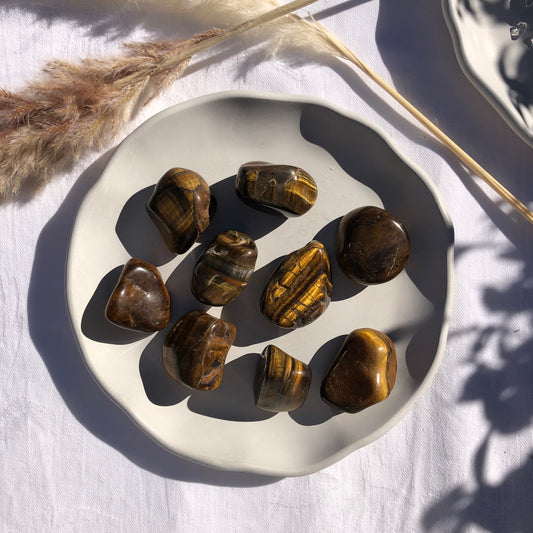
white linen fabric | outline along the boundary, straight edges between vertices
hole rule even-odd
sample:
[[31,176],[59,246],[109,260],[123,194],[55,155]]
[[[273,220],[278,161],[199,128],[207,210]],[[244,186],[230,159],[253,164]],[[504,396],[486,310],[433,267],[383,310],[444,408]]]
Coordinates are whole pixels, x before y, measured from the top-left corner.
[[[186,75],[143,109],[121,136],[158,111],[197,96],[231,88],[317,96],[364,117],[386,132],[399,150],[433,179],[447,206],[455,227],[455,301],[447,348],[434,382],[408,415],[384,436],[320,472],[300,477],[281,479],[209,469],[172,455],[153,442],[105,396],[87,372],[69,326],[64,297],[65,258],[76,209],[106,163],[107,151],[88,155],[34,196],[0,205],[0,530],[4,532],[205,532],[217,531],[322,532],[380,531],[403,532],[533,532],[533,265],[532,226],[510,210],[379,88],[348,67],[336,69],[287,52],[275,59],[257,60],[238,38],[227,52],[210,61],[208,53],[193,62]],[[307,9],[526,203],[533,208],[533,150],[515,135],[460,71],[438,1],[322,0]],[[119,51],[122,41],[189,36],[194,29],[183,19],[115,0],[109,2],[0,0],[0,88],[16,91],[35,77],[46,60],[103,56]]]

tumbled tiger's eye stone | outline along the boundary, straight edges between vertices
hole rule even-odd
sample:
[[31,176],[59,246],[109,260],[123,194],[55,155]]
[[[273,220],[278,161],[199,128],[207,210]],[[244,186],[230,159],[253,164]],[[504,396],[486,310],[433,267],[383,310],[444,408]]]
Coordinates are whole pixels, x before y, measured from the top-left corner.
[[215,199],[211,198],[208,184],[200,175],[193,171],[181,168],[173,168],[166,172],[156,185],[153,193],[146,205],[147,212],[160,232],[169,249],[174,253],[182,254],[189,250],[199,236],[208,226],[215,209]]
[[200,311],[191,311],[184,315],[176,324],[166,337],[163,348],[163,364],[166,371],[172,378],[186,386],[194,389],[208,391],[217,388],[221,382],[226,356],[236,336],[236,327],[230,323]]
[[263,162],[249,162],[240,167],[236,177],[235,188],[238,195],[243,199],[255,203],[280,209],[296,215],[301,215],[307,212],[315,203],[318,191],[316,183],[312,177],[304,170],[295,166],[275,164]]
[[280,327],[289,328],[302,327],[317,319],[326,309],[330,303],[332,289],[330,265],[325,247],[320,242],[313,240],[302,248],[286,256],[276,270],[265,288],[261,297],[261,310],[264,315]]
[[312,376],[310,367],[301,361],[294,358],[275,346],[269,345],[264,350],[259,360],[256,371],[254,383],[254,397],[256,406],[266,411],[275,412],[292,411],[300,407],[305,402],[310,385]]
[[383,209],[372,206],[367,206],[351,211],[342,218],[337,231],[336,248],[336,257],[341,270],[351,279],[363,285],[377,284],[389,281],[398,275],[405,267],[410,251],[409,237],[406,228],[398,218]]
[[230,230],[219,234],[204,252],[197,262],[194,268],[191,283],[191,290],[195,297],[203,303],[215,306],[226,305],[235,299],[245,288],[254,270],[257,257],[257,248],[254,241],[247,235],[241,232]]
[[147,332],[159,331],[167,325],[170,315],[170,301],[168,292],[157,268],[146,262],[136,259],[130,259],[123,268],[116,286],[111,295],[106,307],[105,316],[111,322],[119,326],[130,329]]
[[397,366],[396,351],[391,339],[382,332],[368,328],[362,328],[354,331],[348,335],[336,357],[326,374],[321,385],[321,396],[324,401],[338,410],[354,413],[386,399],[389,395],[395,383]]

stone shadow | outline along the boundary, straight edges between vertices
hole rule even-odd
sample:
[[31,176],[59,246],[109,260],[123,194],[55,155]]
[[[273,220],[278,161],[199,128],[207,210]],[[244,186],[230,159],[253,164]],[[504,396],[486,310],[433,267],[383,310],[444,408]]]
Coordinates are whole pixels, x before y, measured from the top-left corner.
[[278,327],[261,314],[260,303],[261,295],[270,278],[284,257],[279,257],[256,271],[252,275],[244,292],[234,301],[223,308],[221,318],[238,325],[237,334],[234,345],[243,347],[262,342],[269,342],[286,334],[293,330]]
[[264,411],[255,406],[253,388],[255,372],[259,355],[254,353],[248,353],[226,364],[224,368],[223,378],[219,386],[215,390],[206,392],[198,391],[192,392],[187,404],[191,411],[207,416],[220,419],[233,421],[246,422],[265,420],[275,415],[276,413]]
[[330,222],[319,231],[313,238],[322,243],[326,248],[330,262],[332,281],[332,294],[331,301],[341,301],[352,297],[363,291],[366,287],[351,280],[344,274],[340,268],[336,259],[336,236],[338,226],[342,217],[338,218]]
[[186,399],[190,395],[192,391],[174,380],[167,373],[164,368],[162,358],[162,352],[164,341],[170,329],[169,327],[156,334],[143,351],[139,361],[139,370],[145,392],[149,400],[156,405],[165,406],[175,405]]
[[216,198],[217,208],[209,227],[199,236],[198,243],[208,244],[221,232],[229,230],[237,230],[250,236],[253,240],[257,240],[273,231],[284,223],[287,217],[275,210],[252,206],[239,198],[235,191],[235,174],[220,180],[210,186],[211,194]]
[[27,303],[30,336],[45,364],[54,384],[74,417],[96,437],[116,449],[139,467],[165,478],[224,486],[250,487],[273,483],[280,478],[223,471],[196,464],[168,452],[150,438],[102,390],[91,375],[86,366],[70,323],[65,293],[66,258],[68,253],[71,231],[81,202],[100,176],[110,154],[106,154],[99,159],[82,174],[71,190],[58,210],[43,229],[37,241]]
[[157,267],[167,263],[175,257],[174,253],[169,250],[157,228],[150,218],[145,207],[154,189],[155,184],[144,188],[132,195],[124,205],[116,222],[115,230],[120,241],[131,257],[146,261]]
[[322,380],[344,341],[346,335],[341,335],[328,341],[321,346],[309,362],[312,374],[312,380],[306,400],[301,407],[289,413],[292,419],[299,424],[307,426],[318,425],[341,413],[335,410],[324,402],[320,396],[320,389]]

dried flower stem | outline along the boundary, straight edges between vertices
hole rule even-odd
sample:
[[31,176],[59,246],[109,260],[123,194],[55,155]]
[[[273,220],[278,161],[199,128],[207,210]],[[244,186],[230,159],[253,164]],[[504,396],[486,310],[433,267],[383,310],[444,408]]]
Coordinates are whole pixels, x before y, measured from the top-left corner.
[[[315,2],[319,0],[294,0],[291,2],[281,6],[235,26],[227,30],[221,30],[216,34],[209,37],[208,39],[200,41],[187,48],[174,54],[170,54],[167,58],[154,68],[154,73],[173,68],[184,60],[190,58],[197,53],[219,44],[237,35],[254,28],[273,21]],[[143,76],[143,72],[137,72],[130,75],[134,78]]]
[[[157,42],[128,45],[129,54],[124,57],[105,60],[85,60],[76,65],[56,61],[51,63],[43,70],[44,78],[42,82],[28,87],[18,95],[0,89],[0,201],[16,194],[23,183],[32,180],[38,185],[44,183],[62,166],[70,165],[85,152],[100,148],[114,136],[140,103],[145,103],[182,73],[192,56],[248,30],[291,14],[277,29],[275,50],[280,44],[292,46],[310,46],[320,53],[335,56],[352,63],[399,103],[432,134],[528,221],[533,223],[533,213],[416,108],[374,72],[334,35],[316,21],[309,22],[291,13],[318,0],[294,0],[226,30],[214,29],[184,41]],[[215,1],[211,7],[218,13],[234,15],[235,4]],[[268,3],[277,5],[277,0],[272,0]]]
[[23,184],[31,182],[38,187],[45,183],[59,170],[73,164],[82,154],[102,147],[114,137],[139,104],[144,104],[181,74],[194,54],[218,44],[236,35],[284,16],[318,0],[295,0],[227,30],[216,29],[197,35],[186,41],[152,42],[127,45],[128,53],[124,56],[104,60],[86,59],[77,64],[55,61],[48,64],[43,70],[41,82],[29,85],[19,95],[0,89],[0,200],[11,198],[19,192]]
[[401,105],[459,159],[462,163],[479,177],[488,185],[504,200],[533,225],[533,212],[529,209],[478,163],[462,149],[431,121],[399,93],[388,84],[345,45],[318,22],[312,22],[326,40],[335,48],[339,57],[348,61],[354,65],[370,78]]

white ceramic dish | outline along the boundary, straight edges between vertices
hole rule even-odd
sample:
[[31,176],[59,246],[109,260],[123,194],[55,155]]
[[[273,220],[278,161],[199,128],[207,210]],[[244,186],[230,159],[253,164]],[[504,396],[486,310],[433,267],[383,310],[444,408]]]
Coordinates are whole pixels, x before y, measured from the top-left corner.
[[521,137],[533,147],[533,49],[528,48],[521,39],[513,41],[510,35],[510,28],[521,17],[532,17],[533,8],[522,7],[522,0],[498,0],[494,1],[482,0],[442,0],[443,11],[451,33],[457,57],[463,71],[473,84],[516,132]]
[[[323,468],[385,433],[407,412],[431,380],[442,357],[451,305],[453,230],[432,182],[403,159],[370,125],[326,103],[312,99],[234,92],[201,97],[169,109],[148,120],[119,146],[102,175],[82,203],[73,230],[67,268],[67,298],[74,330],[88,368],[102,388],[156,441],[174,453],[213,467],[281,476],[303,475]],[[244,294],[225,308],[210,308],[209,312],[233,322],[239,331],[227,359],[222,384],[213,392],[191,393],[166,375],[161,365],[161,348],[165,335],[180,316],[193,308],[208,309],[194,300],[189,289],[191,270],[200,251],[219,232],[231,228],[246,232],[256,240],[259,252],[257,267]],[[359,327],[372,327],[387,332],[396,344],[399,363],[396,385],[389,399],[358,414],[334,414],[319,398],[320,380],[346,334]],[[389,283],[359,290],[338,271],[333,246],[338,218],[356,207],[369,204],[382,206],[403,219],[410,233],[412,251],[407,269]],[[259,312],[259,294],[280,258],[317,237],[330,252],[334,281],[333,300],[325,314],[305,328],[289,331],[272,326]],[[145,212],[144,204],[158,178],[173,165],[194,169],[207,179],[219,205],[213,223],[188,255],[171,257]],[[158,265],[172,297],[172,321],[164,331],[147,337],[130,333],[105,322],[104,308],[122,266],[133,255]],[[233,177],[241,164],[254,159],[299,165],[315,177],[319,190],[318,202],[306,215],[289,219],[250,208],[239,200],[233,191]],[[312,365],[313,382],[305,405],[293,413],[272,414],[258,410],[253,403],[252,384],[258,355],[269,342]]]

